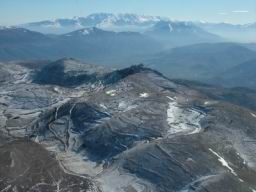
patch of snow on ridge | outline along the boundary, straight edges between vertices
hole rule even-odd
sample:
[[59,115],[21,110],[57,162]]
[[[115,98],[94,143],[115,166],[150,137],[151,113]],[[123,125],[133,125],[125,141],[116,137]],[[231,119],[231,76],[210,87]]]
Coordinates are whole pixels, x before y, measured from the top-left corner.
[[102,189],[102,191],[107,192],[127,192],[127,189],[132,189],[131,191],[141,192],[148,191],[148,187],[151,186],[150,188],[152,187],[150,183],[147,183],[147,182],[137,178],[136,176],[132,174],[128,174],[124,173],[117,168],[114,169],[106,172],[101,175],[100,176],[97,180],[101,185]]
[[256,118],[256,114],[252,113],[251,114],[252,116]]
[[169,31],[172,32],[174,30],[171,24],[169,24]]
[[201,111],[191,108],[182,108],[178,106],[178,104],[174,98],[170,97],[166,97],[170,100],[169,104],[169,108],[167,110],[167,122],[170,126],[170,129],[168,130],[168,134],[174,134],[184,132],[188,134],[195,134],[200,132],[201,131],[201,127],[200,123],[201,119],[205,117],[205,113]]
[[121,101],[118,106],[119,109],[124,109],[128,107],[126,103],[127,102]]
[[107,110],[107,108],[104,104],[100,104],[100,107],[106,110]]
[[21,76],[21,78],[16,80],[14,83],[15,84],[26,83],[27,79],[28,81],[29,74],[23,74],[25,75]]
[[57,156],[58,159],[67,170],[78,175],[84,175],[86,174],[93,177],[99,174],[103,171],[103,166],[102,164],[98,164],[94,162],[89,160],[85,155],[68,150],[67,152],[59,152]]
[[209,106],[214,105],[218,103],[218,101],[211,100],[209,101],[205,101],[204,104],[205,106]]
[[106,94],[111,96],[115,96],[116,94],[116,90],[108,90],[110,91],[106,91]]
[[149,97],[149,94],[147,93],[141,93],[140,96],[141,98],[145,98]]
[[204,105],[207,105],[211,103],[208,101],[206,101],[205,100]]
[[175,101],[175,99],[171,97],[168,96],[166,97],[172,101]]
[[237,176],[236,172],[230,167],[226,160],[217,153],[210,148],[209,147],[209,151],[211,151],[214,155],[218,157],[218,161],[222,163],[221,164],[225,167],[228,168],[233,175]]
[[121,101],[118,105],[118,109],[124,111],[125,112],[136,108],[137,106],[138,105],[133,105],[124,101]]
[[49,28],[58,28],[62,27],[61,23],[60,23],[56,20],[52,20],[54,21],[50,21],[49,23],[41,25],[42,27]]
[[90,30],[86,29],[84,29],[83,31],[82,29],[82,34],[85,35],[86,35],[90,34]]

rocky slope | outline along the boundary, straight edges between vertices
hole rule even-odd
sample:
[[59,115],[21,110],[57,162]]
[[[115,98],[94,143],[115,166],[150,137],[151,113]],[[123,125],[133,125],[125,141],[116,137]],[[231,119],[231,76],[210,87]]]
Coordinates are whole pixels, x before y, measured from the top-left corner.
[[0,103],[0,191],[70,191],[135,192],[168,192],[172,191],[187,192],[243,191],[254,192],[256,188],[256,147],[255,143],[256,133],[256,112],[242,104],[237,103],[207,94],[207,87],[200,87],[187,83],[176,81],[171,81],[156,71],[146,68],[141,65],[119,70],[107,70],[98,66],[81,63],[73,59],[65,59],[54,62],[41,62],[39,67],[37,63],[15,63],[1,64],[0,71],[1,80]]

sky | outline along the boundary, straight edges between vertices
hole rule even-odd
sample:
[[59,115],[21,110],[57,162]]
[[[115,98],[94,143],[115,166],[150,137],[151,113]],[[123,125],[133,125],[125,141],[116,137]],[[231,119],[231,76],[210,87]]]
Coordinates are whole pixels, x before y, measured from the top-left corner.
[[101,12],[114,13],[132,13],[145,15],[162,16],[168,17],[173,20],[192,21],[222,22],[240,24],[256,22],[256,0],[0,0],[0,25],[13,25],[37,21],[60,18],[71,18],[77,16],[87,16],[88,14]]

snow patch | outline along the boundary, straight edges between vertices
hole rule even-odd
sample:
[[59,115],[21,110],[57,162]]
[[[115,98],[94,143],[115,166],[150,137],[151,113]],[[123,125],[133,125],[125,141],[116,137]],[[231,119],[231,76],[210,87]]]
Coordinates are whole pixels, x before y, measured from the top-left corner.
[[132,105],[124,101],[121,101],[118,105],[118,109],[121,110],[123,110],[125,112],[133,109],[137,107],[137,105]]
[[58,111],[60,107],[61,107],[66,103],[71,100],[70,98],[66,98],[62,100],[53,105],[53,107],[56,107],[55,114],[55,120],[59,119],[58,118]]
[[138,106],[136,105],[130,105],[123,111],[125,112],[136,108]]
[[62,152],[58,153],[57,157],[58,159],[66,169],[78,175],[84,175],[86,174],[93,177],[97,175],[103,171],[103,166],[102,164],[98,164],[95,162],[91,161],[88,159],[87,159],[85,155],[71,151],[66,151],[68,152]]
[[256,118],[256,114],[252,113],[251,114],[252,116]]
[[115,96],[116,94],[116,90],[108,90],[110,91],[106,91],[106,94],[111,96]]
[[206,101],[205,100],[204,105],[208,106],[213,105],[219,103],[216,101]]
[[86,35],[90,34],[90,30],[86,29],[85,29],[80,32],[84,35]]
[[210,101],[206,101],[205,100],[204,105],[206,105],[210,104]]
[[107,110],[107,108],[104,104],[100,104],[100,107],[106,110]]
[[8,186],[1,190],[0,192],[4,192],[9,190],[9,189],[13,186],[9,185]]
[[168,99],[172,101],[175,101],[175,98],[168,96],[167,97]]
[[226,160],[217,153],[210,148],[209,149],[212,153],[218,157],[218,161],[222,163],[221,164],[225,167],[228,168],[233,175],[237,176],[239,181],[241,182],[245,182],[243,180],[239,178],[237,174],[229,165]]
[[72,92],[70,95],[71,98],[78,98],[83,96],[86,92],[87,91],[75,91],[77,92]]
[[214,155],[218,157],[218,161],[222,163],[221,164],[225,167],[228,168],[233,175],[237,176],[236,172],[230,167],[226,160],[217,153],[210,148],[209,147],[209,151],[213,153]]
[[50,20],[50,23],[42,25],[40,26],[47,28],[59,28],[63,26],[57,21],[56,20],[52,20],[51,22]]
[[168,134],[174,134],[182,132],[184,132],[188,134],[195,134],[200,132],[201,131],[201,127],[200,123],[201,119],[205,117],[205,116],[204,112],[191,108],[180,108],[174,98],[170,97],[167,96],[168,99],[172,101],[169,102],[169,107],[167,110],[167,122],[170,126],[170,128],[168,132]]
[[149,97],[149,94],[147,93],[141,93],[140,96],[141,98],[145,98]]
[[124,109],[128,107],[127,106],[126,102],[122,101],[118,104],[118,108],[120,109]]
[[39,143],[40,143],[39,138],[39,136],[37,135],[34,141],[34,142]]
[[246,163],[245,159],[242,158],[240,153],[238,152],[236,152],[237,156],[238,156],[243,159],[243,164],[246,165]]
[[150,185],[143,181],[138,179],[135,175],[122,173],[116,168],[110,172],[107,172],[102,175],[98,180],[101,185],[104,192],[126,192],[128,188],[131,189],[132,189],[132,191],[140,192],[147,191],[148,187],[146,186]]
[[21,78],[15,81],[14,84],[19,84],[24,83],[28,80],[29,74],[24,74]]
[[62,92],[59,87],[54,87],[53,90],[58,93],[62,94]]
[[169,24],[168,27],[169,27],[169,31],[172,32],[173,32],[174,29],[173,28],[171,24]]

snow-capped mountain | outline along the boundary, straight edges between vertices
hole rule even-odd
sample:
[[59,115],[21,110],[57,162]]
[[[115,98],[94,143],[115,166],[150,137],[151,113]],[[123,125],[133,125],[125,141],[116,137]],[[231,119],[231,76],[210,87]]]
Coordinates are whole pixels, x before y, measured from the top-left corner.
[[92,14],[84,18],[78,18],[78,22],[79,21],[81,25],[88,25],[88,24],[101,26],[102,25],[144,25],[153,24],[160,21],[165,19],[157,16],[150,16],[131,14],[117,14],[117,15],[105,13],[100,13],[102,14]]
[[64,19],[48,20],[37,22],[24,24],[20,26],[28,29],[44,33],[65,33],[70,32],[77,29],[88,27],[96,27],[104,29],[109,29],[117,31],[124,31],[129,28],[129,31],[141,31],[145,27],[151,26],[160,21],[169,19],[157,16],[150,16],[131,14],[120,14],[100,13],[96,13],[86,16],[88,17],[75,17],[71,19]]
[[190,30],[189,28],[192,24],[210,33],[212,33],[233,41],[246,42],[256,42],[256,30],[256,23],[245,24],[237,25],[225,23],[191,22],[172,21],[168,17],[153,16],[149,16],[133,14],[122,14],[100,13],[95,13],[89,15],[85,17],[78,17],[62,19],[48,20],[30,23],[20,25],[19,27],[25,28],[30,30],[39,32],[43,33],[62,34],[68,33],[79,29],[91,27],[96,27],[105,30],[109,30],[119,32],[124,31],[143,32],[147,31],[152,28],[155,24],[168,21],[172,23],[171,27],[181,25],[186,26]]

